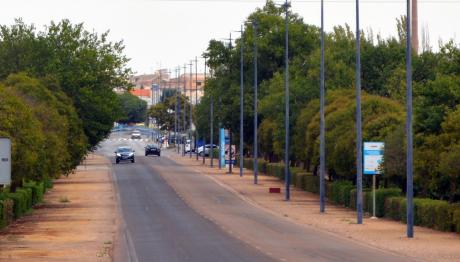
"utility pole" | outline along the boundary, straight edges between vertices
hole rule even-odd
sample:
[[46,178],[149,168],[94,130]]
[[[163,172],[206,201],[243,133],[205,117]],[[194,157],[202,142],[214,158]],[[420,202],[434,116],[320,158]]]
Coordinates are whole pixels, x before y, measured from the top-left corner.
[[[195,110],[198,103],[198,85],[197,78],[198,74],[197,69],[198,71],[197,61],[197,57],[195,57]],[[195,126],[195,148],[196,160],[200,159],[199,158],[198,153],[198,148],[197,148],[199,136],[198,133],[198,129],[196,124]]]
[[407,112],[406,117],[406,133],[407,137],[406,174],[406,192],[407,206],[406,210],[407,222],[407,238],[413,238],[414,234],[413,230],[414,218],[413,209],[414,211],[413,200],[413,141],[412,118],[412,75],[412,67],[411,44],[411,32],[410,27],[411,23],[410,4],[410,0],[407,0],[407,17],[406,30],[407,34],[406,41],[406,101]]
[[[187,129],[186,118],[186,108],[187,110],[186,101],[187,103],[186,96],[186,66],[185,63],[183,68],[184,70],[184,90],[184,110],[183,125],[183,129],[184,133]],[[182,141],[184,140],[181,135],[182,145],[183,143],[183,149],[182,156],[185,156],[185,145],[186,141]]]
[[[180,97],[181,93],[180,88],[180,66],[178,66],[177,71],[178,72],[177,77],[177,84],[176,99],[177,113],[178,111],[177,116],[178,132],[175,137],[177,148],[177,152],[179,155],[180,151],[180,146],[178,143],[178,135],[181,131],[180,124],[180,111],[181,107],[180,102]],[[180,140],[179,141],[180,143]]]
[[258,59],[257,36],[257,28],[258,24],[256,20],[252,22],[254,34],[254,91],[254,145],[253,147],[254,149],[253,157],[254,157],[253,161],[254,167],[253,165],[254,173],[254,184],[258,184],[258,78]]
[[[201,89],[202,87],[202,95],[204,95],[204,92],[203,94],[204,87],[206,83],[206,66],[207,64],[206,57],[204,57],[204,78],[203,83]],[[203,149],[203,166],[205,163],[205,157],[206,157],[205,153],[205,149],[206,141],[205,135],[203,135],[203,142],[204,140]],[[211,150],[213,150],[212,144],[211,146]]]
[[320,76],[320,108],[320,212],[324,214],[325,208],[325,187],[324,183],[325,173],[325,117],[324,113],[325,101],[325,68],[324,53],[325,49],[324,44],[324,0],[321,0],[321,60],[320,65],[321,69]]
[[357,189],[357,224],[362,224],[363,220],[362,185],[362,127],[361,102],[361,70],[360,47],[360,35],[359,12],[359,0],[356,0],[356,73],[355,77],[356,83],[356,128],[357,132],[356,143],[357,158],[356,156],[357,168],[357,179],[356,183]]
[[[177,89],[177,85],[176,88],[176,99],[174,113],[175,111],[174,126],[174,130],[175,142],[174,146],[177,147],[177,108],[178,102]],[[170,141],[171,141],[170,137],[168,137],[168,144],[169,142]],[[176,77],[177,75],[177,68],[176,70]]]
[[190,111],[189,116],[190,120],[189,133],[190,145],[189,156],[191,159],[192,155],[192,144],[193,136],[192,132],[193,132],[192,128],[193,124],[192,117],[193,114],[192,101],[193,94],[191,93],[193,92],[192,87],[193,72],[192,71],[193,60],[191,60],[189,66],[190,64],[190,82],[189,86],[190,90],[189,89],[190,97]]
[[214,135],[213,131],[214,127],[213,128],[214,122],[214,118],[213,111],[214,101],[213,94],[211,94],[210,109],[210,147],[210,166],[213,167],[214,153]]
[[286,0],[284,5],[285,9],[285,200],[290,200],[290,181],[289,158],[289,101],[289,62],[288,51],[289,53],[288,46],[288,24],[289,20],[288,11],[289,5],[287,0]]
[[243,25],[241,25],[241,39],[240,43],[241,47],[240,52],[241,53],[240,60],[240,151],[239,163],[240,167],[240,177],[244,176],[243,175],[243,159],[244,159],[243,155],[243,151],[244,141],[243,143],[244,136],[243,132],[244,112],[244,106],[243,108],[244,99],[243,95],[244,95],[244,64],[243,66],[244,59],[243,50],[244,52],[243,29]]
[[[229,174],[232,174],[232,164],[233,166],[232,159],[232,136],[231,127],[229,127],[229,148],[228,152],[229,156]],[[230,32],[229,45],[230,51],[231,53],[232,47],[232,36]],[[231,67],[229,64],[229,75],[231,75]],[[232,119],[233,121],[233,116]]]

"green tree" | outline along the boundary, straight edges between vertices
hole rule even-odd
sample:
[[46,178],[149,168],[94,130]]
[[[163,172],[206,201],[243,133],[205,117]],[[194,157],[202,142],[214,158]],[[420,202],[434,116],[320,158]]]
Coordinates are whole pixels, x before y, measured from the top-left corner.
[[123,123],[136,123],[145,122],[147,114],[147,102],[135,96],[128,92],[124,92],[123,94],[118,95],[119,103],[120,103],[123,116],[122,118],[118,119],[118,122]]
[[128,87],[128,77],[131,71],[125,67],[128,60],[123,54],[124,47],[122,42],[111,43],[108,39],[108,33],[99,34],[85,30],[83,24],[72,25],[67,19],[57,23],[52,22],[44,31],[37,31],[34,26],[29,26],[17,19],[13,26],[0,26],[0,78],[5,78],[12,73],[24,71],[30,75],[39,78],[52,77],[58,81],[61,90],[71,98],[84,127],[85,134],[88,138],[88,149],[93,148],[108,135],[114,122],[119,116],[117,96],[112,90],[117,87]]

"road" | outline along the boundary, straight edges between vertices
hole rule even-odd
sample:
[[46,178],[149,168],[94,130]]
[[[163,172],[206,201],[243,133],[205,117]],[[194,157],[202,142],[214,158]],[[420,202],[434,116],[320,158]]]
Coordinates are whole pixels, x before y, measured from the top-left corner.
[[[103,142],[98,152],[112,158],[112,171],[118,193],[122,213],[125,223],[122,241],[127,252],[122,252],[127,258],[119,258],[120,261],[128,260],[135,261],[296,261],[408,261],[408,257],[401,257],[322,232],[296,224],[254,206],[220,184],[190,168],[175,162],[169,155],[176,153],[164,150],[161,157],[143,157],[143,146],[149,142],[142,140],[125,140],[130,134],[118,134]],[[113,152],[117,146],[130,145],[136,150],[136,163],[124,163],[116,165],[113,159]]]

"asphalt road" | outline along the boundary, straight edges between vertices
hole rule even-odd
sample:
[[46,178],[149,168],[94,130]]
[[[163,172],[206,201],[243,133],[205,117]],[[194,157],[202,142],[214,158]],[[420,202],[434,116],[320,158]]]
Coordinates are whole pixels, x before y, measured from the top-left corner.
[[[149,142],[126,140],[127,135],[117,134],[102,144],[98,152],[112,158],[113,175],[119,196],[119,200],[125,224],[121,247],[126,249],[119,261],[276,261],[408,261],[408,258],[384,252],[315,230],[298,225],[255,207],[229,190],[191,168],[176,163],[167,154],[176,154],[171,151],[163,151],[161,157],[143,157],[143,146]],[[113,152],[117,146],[130,145],[136,150],[136,163],[124,163],[116,165],[113,158]]]

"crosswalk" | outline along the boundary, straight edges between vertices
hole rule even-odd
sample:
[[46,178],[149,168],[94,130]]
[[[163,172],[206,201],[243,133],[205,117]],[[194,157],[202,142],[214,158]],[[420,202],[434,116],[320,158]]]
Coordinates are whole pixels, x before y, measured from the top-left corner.
[[145,142],[152,141],[149,139],[140,139],[124,138],[112,138],[105,140],[110,142],[127,141],[134,141]]

